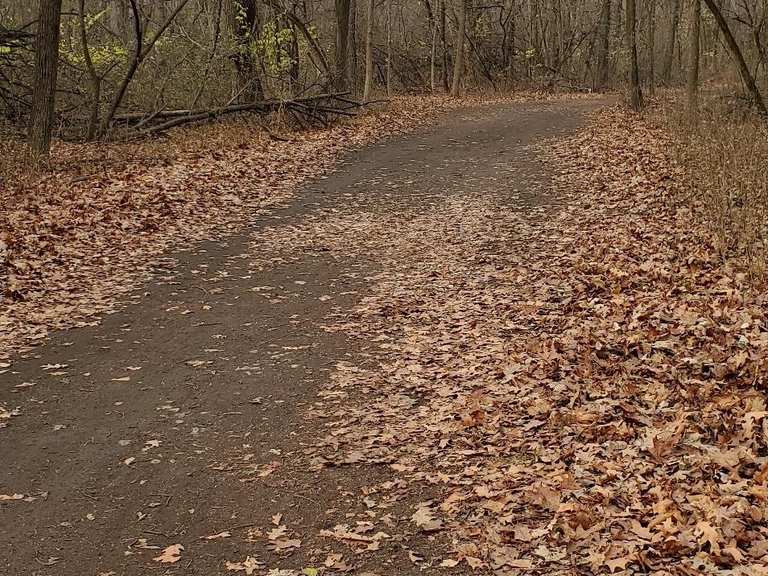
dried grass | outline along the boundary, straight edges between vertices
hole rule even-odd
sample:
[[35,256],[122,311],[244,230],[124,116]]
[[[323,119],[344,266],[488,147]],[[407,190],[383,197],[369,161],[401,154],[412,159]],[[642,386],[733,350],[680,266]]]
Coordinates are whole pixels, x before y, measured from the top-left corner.
[[687,174],[690,185],[690,196],[682,198],[693,205],[693,211],[715,236],[721,258],[740,260],[756,281],[765,280],[768,262],[768,178],[765,173],[768,162],[768,126],[736,101],[719,97],[709,97],[703,103],[697,120],[693,120],[680,103],[668,103],[662,107],[661,118],[672,134],[677,158]]
[[23,142],[13,139],[2,140],[0,159],[0,198],[3,198],[3,192],[9,189],[12,183],[16,185],[39,178],[41,171],[45,166],[36,165],[33,161],[28,146]]

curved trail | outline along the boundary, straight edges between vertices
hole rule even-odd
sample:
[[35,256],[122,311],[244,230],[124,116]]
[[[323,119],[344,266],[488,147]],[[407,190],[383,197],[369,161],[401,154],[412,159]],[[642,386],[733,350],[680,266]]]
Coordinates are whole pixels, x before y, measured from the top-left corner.
[[[272,211],[239,236],[197,246],[175,256],[179,263],[142,290],[133,304],[94,327],[59,333],[0,377],[0,404],[19,411],[0,432],[0,494],[24,498],[0,502],[0,574],[54,576],[180,574],[257,574],[325,566],[329,573],[418,574],[424,557],[445,557],[451,538],[422,532],[407,540],[395,537],[402,519],[410,520],[414,504],[431,499],[429,486],[420,488],[386,509],[360,507],[368,487],[388,481],[389,468],[352,458],[318,469],[316,445],[325,437],[335,393],[328,380],[364,365],[376,370],[378,342],[342,328],[376,283],[386,282],[390,259],[430,254],[441,246],[419,245],[442,215],[453,220],[446,236],[472,233],[500,205],[529,220],[541,217],[558,199],[547,193],[550,170],[530,148],[545,138],[573,133],[583,124],[585,115],[607,102],[596,99],[557,102],[497,105],[463,111],[432,129],[370,147],[348,156],[335,174],[306,186],[290,208]],[[483,221],[461,221],[461,204],[475,201],[491,191],[498,203],[486,210]],[[408,241],[412,250],[387,252],[391,246]],[[380,527],[390,525],[389,538],[377,537]],[[174,545],[183,545],[178,561],[172,554]],[[479,253],[464,255],[470,268]],[[347,522],[354,538],[337,527]],[[492,251],[494,247],[471,244],[478,250]],[[359,526],[370,517],[372,529]]]

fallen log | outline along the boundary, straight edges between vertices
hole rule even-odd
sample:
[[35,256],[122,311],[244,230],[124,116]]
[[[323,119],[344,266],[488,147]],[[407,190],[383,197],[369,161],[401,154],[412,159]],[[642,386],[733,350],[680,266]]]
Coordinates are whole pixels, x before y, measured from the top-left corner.
[[357,114],[353,111],[369,104],[358,102],[346,97],[350,92],[339,92],[322,94],[289,100],[267,100],[249,103],[233,104],[205,110],[162,110],[151,113],[128,113],[116,116],[115,121],[142,129],[136,131],[141,134],[152,134],[185,124],[209,120],[228,114],[247,112],[266,114],[280,110],[287,110],[300,115],[306,120],[327,124],[330,117],[335,116],[353,117]]

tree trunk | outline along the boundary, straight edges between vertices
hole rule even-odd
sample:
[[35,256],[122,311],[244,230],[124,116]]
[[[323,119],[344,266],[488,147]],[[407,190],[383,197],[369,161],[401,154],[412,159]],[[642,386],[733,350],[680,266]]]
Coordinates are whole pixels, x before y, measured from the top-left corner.
[[387,96],[390,97],[392,93],[392,25],[393,21],[392,8],[392,4],[393,0],[387,0],[387,49],[386,72],[386,88]]
[[672,74],[672,68],[679,24],[680,16],[680,0],[674,0],[672,4],[671,22],[670,27],[669,42],[667,46],[662,67],[662,77],[664,82],[668,84],[670,82]]
[[755,75],[760,66],[765,65],[768,61],[768,55],[762,39],[762,30],[765,23],[761,23],[759,26],[753,27],[752,32],[752,36],[754,45],[758,52],[759,56],[759,61],[756,67]]
[[507,86],[511,86],[514,82],[515,78],[515,36],[516,20],[514,11],[515,7],[515,0],[505,0],[504,6],[501,8],[500,23],[502,34],[502,44],[501,48],[502,58],[502,62]]
[[337,89],[341,91],[348,89],[349,83],[349,61],[348,46],[350,30],[350,14],[351,0],[335,0],[336,32],[336,73],[335,84]]
[[437,80],[436,71],[437,46],[438,36],[438,29],[437,20],[434,13],[430,21],[431,27],[430,65],[430,90],[433,94],[436,90],[436,84]]
[[80,40],[89,80],[89,96],[90,100],[89,104],[90,110],[87,132],[87,138],[89,141],[94,139],[97,133],[100,111],[101,83],[101,78],[96,71],[90,51],[87,35],[87,26],[85,12],[85,0],[79,0],[78,6],[79,18]]
[[699,82],[700,48],[701,8],[701,0],[690,0],[690,10],[691,8],[690,21],[689,56],[687,82],[687,93],[689,112],[692,118],[696,118],[698,111],[698,88]]
[[127,48],[131,38],[129,21],[130,17],[129,9],[127,4],[124,0],[110,2],[110,10],[109,17],[112,30]]
[[640,85],[640,80],[638,58],[636,35],[636,0],[626,0],[626,12],[625,17],[627,46],[630,57],[629,84],[629,98],[632,109],[636,111],[640,111],[642,107],[642,93]]
[[299,83],[301,71],[300,49],[297,31],[295,27],[288,16],[284,14],[281,18],[283,22],[282,26],[290,31],[290,40],[287,45],[287,52],[290,59],[290,64],[288,74],[290,85],[290,91],[292,95],[296,92]]
[[607,86],[609,73],[608,61],[610,46],[611,12],[612,4],[611,0],[603,0],[600,18],[599,30],[597,66],[597,77],[596,88],[601,91]]
[[466,32],[466,0],[458,0],[458,15],[457,13],[458,23],[456,36],[453,76],[450,95],[453,97],[458,97],[461,89],[461,83],[464,65],[464,43]]
[[373,85],[374,66],[373,51],[374,17],[375,19],[375,0],[368,0],[367,28],[366,29],[365,77],[363,97],[363,101],[367,102],[369,100]]
[[45,156],[49,154],[54,121],[60,35],[61,11],[61,0],[39,0],[39,14],[35,55],[34,82],[29,140],[33,152],[39,156]]
[[285,16],[301,34],[307,43],[309,48],[309,56],[315,66],[318,70],[323,72],[329,77],[333,76],[326,56],[316,37],[310,30],[305,23],[294,11],[286,10],[279,0],[265,0],[267,4],[279,13],[283,12]]
[[714,0],[704,0],[704,1],[712,14],[725,38],[727,44],[733,58],[736,62],[742,79],[753,103],[762,116],[768,116],[768,111],[754,78],[745,60],[742,52],[732,33],[728,24]]
[[648,10],[649,14],[648,31],[648,81],[649,91],[651,95],[655,95],[656,69],[655,63],[656,37],[656,0],[648,0],[649,4]]
[[236,94],[238,103],[248,103],[262,100],[264,96],[263,86],[259,72],[259,66],[251,49],[253,41],[259,39],[260,29],[256,0],[233,0],[234,20],[231,24],[234,33],[237,50],[233,58],[237,74]]
[[349,19],[349,34],[347,43],[349,60],[348,64],[349,88],[356,95],[359,87],[358,74],[358,69],[357,28],[357,0],[350,0]]
[[441,77],[444,92],[449,92],[448,61],[447,28],[446,5],[446,0],[439,0],[440,4],[440,8],[439,12],[440,16],[440,30],[442,54]]

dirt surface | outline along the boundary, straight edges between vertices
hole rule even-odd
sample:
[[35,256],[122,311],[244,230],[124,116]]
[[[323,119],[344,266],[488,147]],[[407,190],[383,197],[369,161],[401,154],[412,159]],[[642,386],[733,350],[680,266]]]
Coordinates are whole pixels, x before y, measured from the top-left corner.
[[[606,103],[597,99],[536,104],[513,104],[476,108],[455,115],[438,127],[349,154],[334,175],[307,185],[291,207],[261,216],[248,231],[222,242],[202,244],[168,258],[168,270],[157,270],[156,279],[133,297],[134,303],[91,327],[60,333],[0,375],[0,405],[15,412],[0,431],[0,495],[22,495],[0,503],[0,574],[50,576],[263,573],[328,567],[327,573],[417,574],[423,569],[413,561],[412,550],[443,550],[451,535],[415,535],[410,543],[392,539],[372,545],[369,554],[347,554],[334,563],[339,541],[317,535],[362,512],[354,495],[388,478],[388,467],[366,464],[314,469],[311,448],[321,437],[320,424],[312,411],[317,395],[339,362],[374,360],[375,343],[324,327],[343,321],[364,296],[380,266],[374,254],[351,250],[346,258],[320,244],[276,256],[265,239],[302,225],[348,214],[354,221],[375,214],[408,215],[434,209],[450,199],[491,189],[508,199],[510,208],[538,216],[558,199],[540,194],[551,172],[527,145],[578,129],[587,113]],[[164,548],[179,544],[184,548],[176,563],[158,561]],[[391,522],[399,522],[398,509],[393,509]]]

